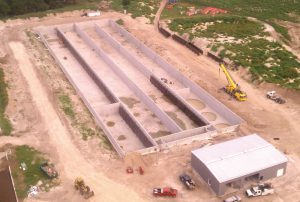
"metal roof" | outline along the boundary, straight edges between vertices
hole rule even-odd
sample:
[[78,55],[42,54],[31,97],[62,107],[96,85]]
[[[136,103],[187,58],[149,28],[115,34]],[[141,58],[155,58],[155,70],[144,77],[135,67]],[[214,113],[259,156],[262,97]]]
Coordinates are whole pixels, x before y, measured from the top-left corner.
[[286,157],[272,145],[266,141],[256,134],[246,136],[207,147],[202,148],[192,151],[192,154],[196,156],[211,172],[217,179],[220,183],[262,170],[288,161]]

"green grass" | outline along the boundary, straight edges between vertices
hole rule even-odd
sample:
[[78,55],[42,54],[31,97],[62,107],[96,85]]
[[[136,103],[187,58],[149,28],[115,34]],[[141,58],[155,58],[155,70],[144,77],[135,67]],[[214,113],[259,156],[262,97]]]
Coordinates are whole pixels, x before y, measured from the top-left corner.
[[[173,31],[179,32],[180,34],[185,33],[189,33],[194,37],[199,37],[214,38],[221,34],[224,35],[233,37],[238,38],[243,38],[256,35],[258,34],[262,35],[264,27],[259,23],[248,20],[244,17],[234,16],[225,16],[220,16],[213,17],[205,16],[197,16],[193,18],[179,18],[175,19],[169,24],[169,28]],[[212,25],[210,25],[205,29],[196,28],[196,25],[203,25],[206,23],[215,23]],[[192,30],[195,30],[195,33],[192,33]]]
[[82,139],[86,141],[88,138],[89,137],[93,136],[94,134],[95,136],[95,132],[94,130],[83,125],[80,125],[79,130],[82,136]]
[[290,0],[232,0],[200,0],[202,1],[196,0],[181,0],[180,2],[193,4],[198,7],[202,7],[211,6],[228,10],[230,13],[238,15],[255,17],[261,20],[265,20],[276,19],[288,21],[297,21],[296,17],[292,17],[289,13],[293,13],[300,16],[300,1]]
[[[280,44],[276,42],[271,42],[263,38],[269,35],[268,33],[264,31],[264,26],[257,22],[250,21],[245,17],[229,15],[219,15],[214,17],[210,16],[195,16],[191,18],[179,18],[173,19],[169,25],[170,29],[181,34],[186,33],[190,33],[190,39],[197,37],[201,38],[205,37],[211,42],[210,46],[212,51],[216,53],[221,45],[224,49],[218,53],[221,58],[228,58],[237,64],[249,69],[252,75],[252,80],[261,81],[278,84],[287,88],[300,89],[300,63],[292,53],[288,51]],[[287,30],[283,27],[278,25],[272,21],[268,21],[282,36],[283,40],[290,40]],[[204,29],[205,22],[207,26]],[[231,40],[227,39],[231,36]]]
[[12,131],[12,126],[9,119],[6,117],[5,112],[6,106],[7,108],[8,100],[7,85],[5,81],[5,77],[4,72],[2,68],[0,68],[0,126],[2,133],[2,135],[10,135]]
[[[151,0],[137,1],[131,0],[129,5],[128,5],[126,9],[128,13],[131,13],[133,18],[139,17],[143,16],[149,19],[150,19],[151,23],[153,22],[154,18],[153,14],[154,15],[155,15],[158,9],[160,2],[160,0]],[[122,0],[112,0],[111,3],[111,8],[117,11],[123,12],[124,8],[125,9],[122,4]]]
[[227,43],[223,44],[224,47],[232,53],[224,54],[222,55],[228,58],[240,65],[244,67],[248,67],[250,72],[252,73],[253,80],[259,80],[268,82],[278,84],[287,88],[300,89],[300,74],[297,72],[300,71],[300,63],[293,54],[283,48],[279,43],[275,42],[271,42],[264,39],[252,39],[241,44]]
[[121,19],[119,19],[115,22],[120,25],[124,25],[124,21]]
[[[21,145],[23,146],[17,146],[15,149],[15,158],[16,162],[12,167],[12,174],[15,182],[16,190],[18,198],[23,199],[27,196],[27,192],[29,189],[31,185],[36,185],[39,180],[43,181],[43,182],[47,183],[50,181],[46,176],[45,174],[41,172],[40,167],[39,169],[40,164],[46,160],[42,155],[41,153],[34,149],[26,145]],[[22,162],[24,162],[27,166],[27,170],[23,171],[19,168],[19,167]]]
[[288,30],[284,27],[276,23],[271,21],[267,21],[267,23],[271,25],[275,30],[277,33],[281,34],[283,40],[288,40],[284,42],[288,42],[287,43],[291,41],[291,38],[289,34],[288,35]]
[[63,7],[55,9],[43,11],[36,12],[24,14],[22,15],[11,16],[3,18],[3,20],[12,19],[26,19],[32,17],[37,17],[41,18],[46,16],[49,14],[53,13],[53,14],[65,12],[69,11],[80,10],[87,10],[89,9],[94,10],[98,9],[98,4],[102,1],[100,0],[77,0],[77,3],[72,5],[67,5]]
[[282,26],[275,22],[275,20],[288,21],[296,22],[300,22],[300,1],[288,0],[242,0],[244,1],[236,0],[197,0],[182,0],[173,7],[173,9],[164,9],[162,14],[162,18],[168,19],[181,18],[185,18],[189,19],[194,17],[189,17],[184,14],[187,9],[187,7],[194,6],[199,9],[209,6],[215,7],[227,10],[229,11],[228,15],[235,15],[247,17],[253,17],[272,25],[276,31],[282,35],[282,39],[284,43],[289,43],[290,39],[287,28]]
[[63,95],[59,95],[59,97],[60,105],[65,114],[73,120],[75,119],[75,113],[73,107],[73,105],[69,96],[64,94]]

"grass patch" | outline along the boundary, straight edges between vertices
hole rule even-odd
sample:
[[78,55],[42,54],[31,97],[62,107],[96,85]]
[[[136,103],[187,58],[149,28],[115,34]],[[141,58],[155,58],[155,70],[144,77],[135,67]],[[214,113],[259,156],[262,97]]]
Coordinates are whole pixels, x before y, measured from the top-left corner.
[[244,67],[248,67],[252,74],[253,80],[259,80],[277,84],[289,88],[300,89],[300,63],[293,54],[283,48],[279,43],[267,41],[266,39],[253,39],[241,44],[227,43],[222,45],[231,52],[223,55],[236,63]]
[[126,9],[128,13],[131,13],[133,18],[140,17],[145,17],[149,19],[152,24],[154,17],[159,7],[160,1],[161,0],[151,0],[137,1],[131,0],[129,4],[124,8],[122,4],[122,0],[112,0],[111,3],[111,8],[117,11],[124,12],[122,11]]
[[5,77],[4,72],[2,68],[0,68],[0,126],[2,133],[2,135],[10,135],[13,129],[10,121],[6,116],[5,113],[6,106],[7,108],[8,100],[7,85],[5,81]]
[[99,136],[101,140],[100,146],[107,150],[113,150],[113,147],[111,143],[107,137],[106,138],[105,134],[100,134]]
[[228,10],[230,13],[238,15],[255,17],[261,20],[265,20],[276,19],[287,21],[298,21],[296,17],[289,15],[291,13],[298,15],[300,15],[300,1],[286,0],[245,0],[241,1],[237,0],[200,0],[202,1],[196,0],[181,0],[180,3],[187,3],[195,6],[199,8],[210,6]]
[[267,23],[271,25],[275,30],[277,33],[281,34],[282,37],[289,42],[291,41],[291,38],[288,32],[287,28],[284,27],[276,23],[271,21],[267,21]]
[[73,105],[69,96],[67,95],[59,95],[59,97],[60,105],[65,114],[71,118],[73,121],[75,118],[75,113],[73,109]]
[[[227,58],[239,65],[248,68],[252,76],[252,80],[261,81],[278,84],[287,88],[300,89],[300,63],[292,53],[288,51],[280,44],[276,42],[272,42],[265,39],[269,34],[264,31],[264,26],[260,23],[251,21],[244,17],[225,15],[227,16],[221,15],[216,17],[198,16],[191,18],[182,18],[174,19],[169,25],[170,29],[181,34],[185,33],[189,33],[191,38],[198,37],[207,38],[211,43],[211,50],[214,52],[221,51],[217,54],[222,58]],[[273,23],[274,28],[280,32],[284,39],[290,40],[288,33],[284,28]],[[222,46],[222,50],[218,49]]]
[[218,16],[214,17],[202,16],[198,16],[193,18],[179,18],[175,19],[169,24],[169,28],[173,31],[177,32],[181,34],[185,33],[189,33],[192,37],[200,37],[213,38],[217,37],[221,35],[234,37],[238,39],[247,37],[257,35],[258,33],[262,35],[264,27],[260,23],[254,22],[249,20],[244,17],[234,16]]
[[124,25],[124,21],[121,19],[119,19],[115,22],[120,25]]
[[[34,149],[26,145],[21,145],[23,146],[18,146],[16,147],[12,158],[13,162],[15,162],[12,166],[12,173],[14,180],[16,188],[16,192],[19,199],[23,199],[27,196],[27,192],[29,189],[31,185],[35,185],[39,182],[37,181],[42,181],[42,183],[41,187],[42,187],[46,188],[46,184],[48,189],[52,186],[54,186],[51,181],[40,169],[40,165],[44,162],[46,161],[46,160],[41,153]],[[27,169],[24,171],[19,168],[19,167],[22,162],[26,163]]]
[[88,138],[89,137],[93,136],[94,134],[95,136],[95,132],[94,130],[83,125],[82,124],[79,128],[80,134],[82,135],[82,139],[86,141]]

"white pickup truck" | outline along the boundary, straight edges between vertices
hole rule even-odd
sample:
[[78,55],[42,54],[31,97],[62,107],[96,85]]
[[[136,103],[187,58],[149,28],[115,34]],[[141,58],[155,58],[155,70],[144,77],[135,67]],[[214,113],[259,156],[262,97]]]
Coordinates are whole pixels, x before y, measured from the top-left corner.
[[274,193],[274,189],[272,188],[271,184],[259,184],[258,186],[254,186],[249,189],[246,190],[246,193],[247,197],[263,196],[272,194]]

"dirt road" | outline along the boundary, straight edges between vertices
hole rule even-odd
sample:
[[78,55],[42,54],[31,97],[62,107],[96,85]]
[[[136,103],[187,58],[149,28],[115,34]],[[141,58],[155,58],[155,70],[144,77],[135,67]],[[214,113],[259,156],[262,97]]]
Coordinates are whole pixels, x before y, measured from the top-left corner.
[[[95,192],[96,196],[90,200],[110,202],[119,201],[130,202],[151,201],[155,202],[159,200],[151,196],[151,188],[155,186],[174,186],[179,189],[180,194],[178,198],[171,201],[190,202],[215,202],[220,201],[200,179],[198,175],[193,174],[190,164],[190,151],[199,147],[199,143],[184,146],[144,157],[145,172],[144,176],[134,175],[128,175],[124,174],[125,163],[108,155],[104,158],[104,154],[99,148],[99,142],[96,138],[87,141],[83,141],[69,130],[70,126],[60,117],[64,116],[59,113],[56,104],[49,97],[53,95],[51,87],[45,85],[49,82],[43,79],[37,67],[41,61],[37,61],[36,53],[29,47],[22,45],[31,40],[27,37],[20,37],[26,28],[34,27],[40,25],[49,25],[90,20],[90,18],[80,18],[80,13],[67,13],[42,19],[9,21],[0,25],[1,43],[0,49],[8,44],[12,51],[17,63],[11,63],[12,70],[6,69],[10,87],[9,89],[10,97],[8,114],[15,123],[16,135],[20,138],[0,137],[0,146],[8,142],[15,144],[28,144],[38,149],[52,147],[44,152],[57,162],[62,180],[62,185],[47,193],[40,193],[38,199],[25,199],[29,201],[82,201],[82,197],[74,190],[72,184],[75,177],[82,175]],[[103,12],[101,18],[124,19],[126,28],[137,37],[171,63],[188,77],[194,81],[242,117],[245,121],[238,136],[253,133],[257,133],[281,150],[286,152],[290,160],[287,174],[276,181],[276,195],[250,200],[258,202],[280,202],[284,201],[297,202],[300,197],[299,188],[300,164],[300,145],[298,144],[300,137],[300,96],[299,92],[283,89],[270,84],[263,84],[256,86],[248,82],[249,75],[243,70],[232,73],[235,79],[247,93],[249,98],[247,102],[241,103],[231,99],[219,89],[227,83],[226,79],[218,70],[218,64],[204,56],[198,56],[171,40],[165,38],[153,30],[153,25],[147,25],[132,19],[127,15]],[[193,192],[186,191],[178,179],[178,174],[184,171],[191,172],[200,188]],[[279,105],[265,98],[265,92],[271,89],[277,90],[288,102],[283,105]],[[65,78],[61,72],[61,78],[50,72],[41,72],[51,74],[51,78],[56,84]],[[234,138],[230,136],[223,136],[210,142],[214,143]],[[60,70],[55,64],[42,64],[53,69]],[[17,112],[22,112],[23,116],[12,116]],[[21,82],[24,76],[26,82]],[[43,56],[48,52],[41,52]],[[273,140],[274,136],[280,140]],[[138,160],[136,166],[141,165]],[[27,121],[20,125],[22,120]],[[20,67],[14,69],[15,65]],[[16,70],[21,70],[18,74]]]
[[161,14],[166,5],[168,1],[169,0],[162,0],[160,4],[160,6],[155,16],[154,21],[154,26],[156,30],[158,26],[158,23],[160,19]]
[[42,120],[50,138],[49,144],[54,145],[59,157],[59,161],[64,164],[64,172],[68,180],[72,180],[79,176],[83,176],[86,181],[95,192],[95,196],[90,201],[108,201],[113,202],[126,201],[130,202],[137,201],[144,201],[134,193],[124,186],[113,182],[103,175],[87,162],[77,148],[73,144],[68,131],[61,121],[49,99],[45,90],[38,77],[33,65],[30,61],[25,48],[21,42],[10,42],[9,45],[13,52],[15,58],[18,62],[22,73],[28,83],[30,93],[37,108],[41,115]]

